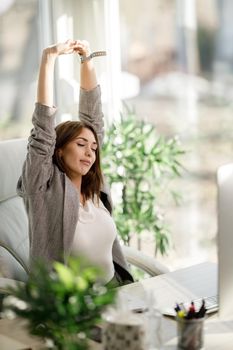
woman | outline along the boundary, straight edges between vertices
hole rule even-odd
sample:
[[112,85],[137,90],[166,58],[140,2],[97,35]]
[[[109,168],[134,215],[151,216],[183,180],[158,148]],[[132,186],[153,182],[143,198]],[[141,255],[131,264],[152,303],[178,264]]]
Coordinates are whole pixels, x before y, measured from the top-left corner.
[[53,105],[53,89],[54,67],[56,59],[59,55],[75,53],[87,58],[90,53],[88,43],[83,41],[75,41],[69,40],[64,43],[60,43],[44,49],[42,56],[38,82],[37,101],[32,119],[33,127],[29,139],[27,156],[17,188],[19,195],[23,197],[29,220],[30,254],[31,262],[36,258],[42,258],[49,262],[56,260],[65,262],[70,254],[82,255],[88,258],[92,264],[99,266],[104,272],[104,283],[113,281],[120,285],[133,281],[132,276],[129,272],[117,238],[116,228],[111,215],[111,201],[108,189],[104,183],[101,172],[100,165],[99,149],[103,140],[103,117],[101,107],[100,87],[97,83],[93,61],[88,59],[82,61],[80,71],[81,82],[79,112],[80,122],[73,121],[62,123],[55,128],[55,117],[56,109]]

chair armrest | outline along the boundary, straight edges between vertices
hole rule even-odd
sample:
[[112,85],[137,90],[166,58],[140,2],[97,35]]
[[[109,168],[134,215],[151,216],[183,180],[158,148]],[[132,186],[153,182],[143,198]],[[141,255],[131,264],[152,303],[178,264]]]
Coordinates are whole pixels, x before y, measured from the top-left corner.
[[164,265],[160,263],[155,259],[132,247],[127,246],[123,245],[125,246],[122,246],[123,252],[125,256],[128,263],[133,265],[141,269],[147,273],[151,276],[156,276],[165,273],[169,272],[169,269]]
[[0,277],[0,294],[8,294],[8,287],[15,287],[19,284],[24,284],[24,282],[8,278]]
[[9,287],[13,287],[13,288],[17,286],[17,284],[24,284],[24,282],[22,282],[12,279],[8,278],[0,277],[0,319],[2,318],[1,313],[3,310],[3,301],[5,297],[9,295],[9,291],[8,289]]

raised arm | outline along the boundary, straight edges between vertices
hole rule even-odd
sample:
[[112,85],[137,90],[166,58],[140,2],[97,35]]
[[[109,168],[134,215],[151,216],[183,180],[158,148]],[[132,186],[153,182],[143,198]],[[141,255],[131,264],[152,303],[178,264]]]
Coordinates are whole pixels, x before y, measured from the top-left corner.
[[55,62],[57,55],[51,51],[55,50],[52,48],[45,48],[42,54],[40,69],[39,72],[39,76],[37,90],[37,102],[44,105],[51,107],[53,107],[54,103],[53,104],[54,92],[54,68]]
[[[79,110],[79,114],[80,120],[86,121],[92,124],[95,129],[97,133],[100,145],[102,145],[104,136],[104,126],[102,108],[100,87],[97,81],[93,60],[87,60],[80,64],[80,91]],[[90,52],[89,44],[85,41],[80,41],[77,49],[78,53],[84,56],[89,56]]]
[[[94,67],[93,60],[88,60],[81,63],[80,62],[81,67],[80,68],[80,87],[85,90],[89,91],[95,88],[98,84],[96,76],[95,68]],[[78,42],[78,53],[86,57],[91,53],[90,50],[89,43],[86,41],[82,41]]]
[[18,190],[20,194],[25,193],[30,194],[47,189],[47,184],[53,173],[53,165],[52,158],[54,151],[56,139],[55,124],[55,118],[56,108],[54,107],[53,96],[54,91],[53,87],[54,81],[54,67],[56,59],[59,55],[64,54],[73,53],[77,45],[76,41],[69,40],[64,43],[55,44],[43,50],[39,73],[37,93],[37,101],[32,119],[33,127],[28,144],[28,151],[21,178],[19,182]]

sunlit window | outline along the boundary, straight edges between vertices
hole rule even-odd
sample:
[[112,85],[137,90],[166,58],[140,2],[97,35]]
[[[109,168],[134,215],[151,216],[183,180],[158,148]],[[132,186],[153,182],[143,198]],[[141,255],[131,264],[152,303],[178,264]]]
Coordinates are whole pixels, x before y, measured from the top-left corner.
[[1,112],[0,113],[0,138],[5,139],[24,136],[27,135],[30,127],[30,118],[35,100],[35,81],[37,77],[38,67],[38,33],[37,0],[26,0],[22,1],[18,0],[2,0],[0,3],[0,99]]
[[[140,81],[140,92],[138,96],[127,100],[128,104],[134,106],[139,118],[154,124],[160,134],[165,136],[178,135],[187,153],[183,160],[184,171],[181,179],[175,183],[174,188],[182,198],[179,207],[166,199],[164,203],[164,215],[170,226],[172,243],[171,248],[163,258],[167,265],[173,268],[208,260],[216,260],[217,213],[216,208],[216,171],[219,165],[232,161],[232,125],[233,31],[231,14],[233,10],[233,1],[219,1],[185,0],[169,1],[157,0],[144,2],[135,0],[132,8],[132,0],[119,0],[120,14],[122,69],[138,77]],[[153,239],[145,235],[142,245],[142,249],[153,255],[154,251]]]

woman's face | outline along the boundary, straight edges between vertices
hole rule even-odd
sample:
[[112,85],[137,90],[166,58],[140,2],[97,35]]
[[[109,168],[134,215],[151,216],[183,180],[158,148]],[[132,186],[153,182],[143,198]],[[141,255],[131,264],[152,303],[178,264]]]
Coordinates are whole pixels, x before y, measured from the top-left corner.
[[92,166],[96,159],[97,142],[94,135],[91,130],[87,129],[88,128],[83,128],[81,132],[74,140],[70,142],[61,149],[59,150],[59,154],[63,161],[66,167],[68,173],[71,178],[86,175]]

